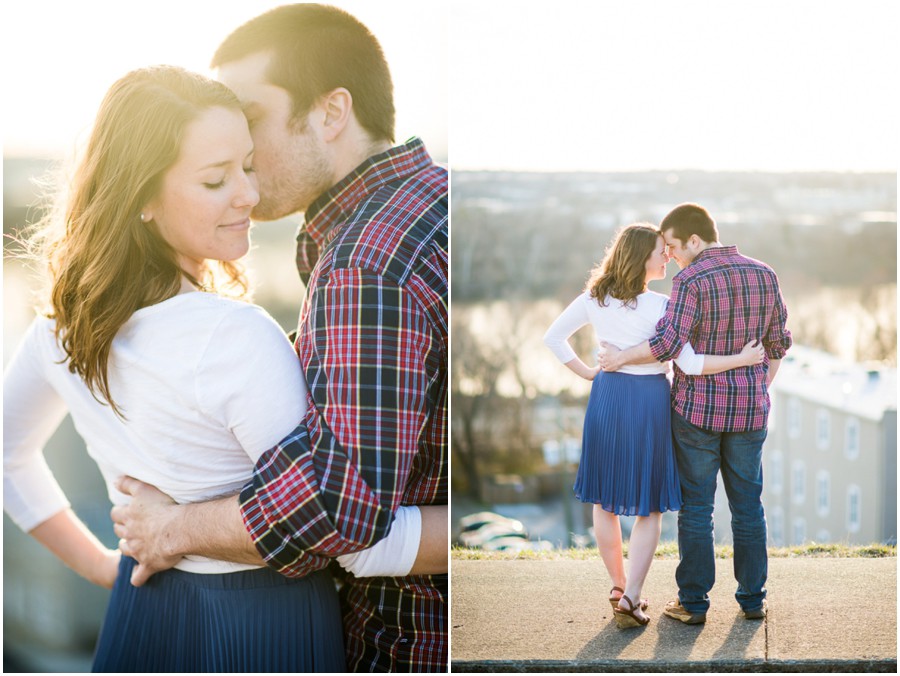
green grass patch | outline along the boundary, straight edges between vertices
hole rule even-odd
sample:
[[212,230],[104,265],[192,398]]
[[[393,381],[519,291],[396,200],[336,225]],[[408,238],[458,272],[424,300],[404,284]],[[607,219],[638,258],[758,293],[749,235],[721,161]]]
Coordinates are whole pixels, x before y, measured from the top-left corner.
[[[792,558],[799,557],[822,558],[881,558],[897,556],[897,546],[874,543],[869,545],[852,545],[837,543],[827,544],[809,543],[801,546],[785,547],[769,547],[768,552],[770,558]],[[600,557],[596,547],[565,549],[557,549],[545,551],[493,552],[454,546],[451,551],[451,560],[479,560],[490,561],[513,560],[594,560]],[[655,555],[659,559],[678,559],[678,545],[674,540],[660,543]],[[726,559],[733,558],[733,547],[729,545],[716,545],[715,550],[716,557]],[[628,544],[624,543],[623,549],[627,557]]]

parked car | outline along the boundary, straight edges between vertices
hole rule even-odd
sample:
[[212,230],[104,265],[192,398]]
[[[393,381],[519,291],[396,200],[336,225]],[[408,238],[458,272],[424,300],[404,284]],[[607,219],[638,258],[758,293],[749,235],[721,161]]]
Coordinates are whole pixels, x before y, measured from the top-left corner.
[[460,522],[462,529],[458,539],[463,546],[483,549],[487,551],[507,551],[540,550],[553,548],[548,542],[532,542],[529,538],[524,526],[521,521],[490,512],[485,511],[472,514],[462,518]]
[[525,526],[517,519],[512,519],[507,516],[503,516],[494,512],[476,512],[460,519],[459,523],[464,533],[468,531],[476,530],[489,523],[500,523],[507,524],[511,529],[517,533],[525,533]]
[[533,541],[528,539],[515,536],[501,536],[487,541],[482,547],[485,551],[548,551],[553,549],[552,543],[544,540]]
[[528,537],[523,527],[518,529],[514,526],[502,521],[495,521],[481,524],[477,528],[471,529],[460,534],[459,539],[460,543],[467,547],[474,547],[487,548],[485,544],[494,539],[504,537],[511,537],[527,541]]
[[463,517],[460,521],[462,533],[474,532],[488,524],[504,524],[511,532],[518,533],[525,533],[525,528],[521,521],[500,515],[496,513],[487,511],[482,511]]

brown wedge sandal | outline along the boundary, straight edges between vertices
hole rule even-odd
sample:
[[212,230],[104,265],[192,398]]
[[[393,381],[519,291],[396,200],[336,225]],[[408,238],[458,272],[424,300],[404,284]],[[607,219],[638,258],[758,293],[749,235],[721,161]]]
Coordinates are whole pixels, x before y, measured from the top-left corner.
[[614,616],[618,627],[622,629],[627,628],[639,627],[647,625],[650,621],[650,617],[639,618],[634,614],[635,606],[627,595],[623,594],[622,598],[629,603],[630,610],[625,610],[616,606],[614,612]]
[[[613,609],[617,608],[618,602],[620,597],[615,597],[610,596],[608,599]],[[641,599],[641,603],[640,605],[642,610],[646,611],[649,605],[648,599]],[[609,591],[610,595],[615,591],[620,591],[624,596],[624,589],[615,586]]]

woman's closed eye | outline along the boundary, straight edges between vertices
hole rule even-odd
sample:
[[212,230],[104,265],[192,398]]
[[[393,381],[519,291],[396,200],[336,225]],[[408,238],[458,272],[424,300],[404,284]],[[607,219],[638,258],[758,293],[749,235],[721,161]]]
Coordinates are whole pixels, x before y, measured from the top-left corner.
[[[217,190],[223,187],[226,183],[228,178],[229,172],[226,172],[218,182],[203,182],[204,187],[210,190]],[[252,164],[241,168],[246,175],[250,175],[256,172],[255,168]]]
[[219,181],[214,183],[210,183],[204,182],[203,185],[207,188],[212,190],[216,190],[224,186],[226,178],[224,177]]

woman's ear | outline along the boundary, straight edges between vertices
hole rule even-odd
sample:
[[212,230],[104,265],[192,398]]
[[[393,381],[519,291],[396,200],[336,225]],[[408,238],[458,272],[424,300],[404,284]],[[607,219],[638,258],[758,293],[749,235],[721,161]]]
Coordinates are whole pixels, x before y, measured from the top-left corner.
[[139,216],[141,223],[146,224],[153,221],[155,212],[156,210],[153,201],[152,201],[144,205],[139,212]]
[[157,197],[155,197],[144,204],[140,210],[139,215],[141,223],[146,224],[154,220],[155,217],[159,215],[159,201]]
[[325,141],[333,141],[339,136],[346,126],[352,113],[352,96],[347,89],[339,87],[324,95],[320,100],[320,105],[323,111],[322,134]]

